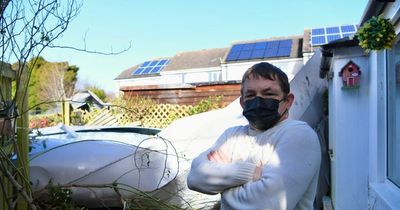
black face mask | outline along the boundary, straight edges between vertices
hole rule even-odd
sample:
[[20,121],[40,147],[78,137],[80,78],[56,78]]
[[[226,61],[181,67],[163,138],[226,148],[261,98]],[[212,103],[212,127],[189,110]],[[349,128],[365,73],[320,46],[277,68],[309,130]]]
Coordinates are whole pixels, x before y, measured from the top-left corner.
[[[259,130],[266,130],[274,126],[281,118],[283,114],[279,114],[278,110],[280,102],[284,100],[283,98],[281,101],[275,99],[258,97],[258,96],[254,98],[246,101],[245,100],[244,105],[243,114],[249,122],[251,126]],[[284,113],[287,111],[286,109]]]

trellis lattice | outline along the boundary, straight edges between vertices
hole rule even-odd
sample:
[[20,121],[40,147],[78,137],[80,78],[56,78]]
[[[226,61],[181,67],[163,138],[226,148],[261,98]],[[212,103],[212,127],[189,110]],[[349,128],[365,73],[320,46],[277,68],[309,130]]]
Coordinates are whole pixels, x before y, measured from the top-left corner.
[[83,110],[74,110],[74,113],[72,117],[72,123],[75,125],[99,125],[104,126],[127,125],[139,125],[147,127],[163,128],[170,124],[173,120],[177,119],[191,115],[191,111],[194,107],[190,105],[162,104],[158,104],[153,106],[141,119],[137,119],[133,113],[126,110],[121,112],[121,108],[119,111],[115,111],[107,109],[95,110],[90,112]]
[[165,127],[170,124],[173,120],[177,119],[191,115],[191,111],[193,108],[193,106],[189,105],[164,104],[158,104],[154,106],[153,106],[148,115],[145,115],[142,120],[143,127],[144,126],[161,128]]

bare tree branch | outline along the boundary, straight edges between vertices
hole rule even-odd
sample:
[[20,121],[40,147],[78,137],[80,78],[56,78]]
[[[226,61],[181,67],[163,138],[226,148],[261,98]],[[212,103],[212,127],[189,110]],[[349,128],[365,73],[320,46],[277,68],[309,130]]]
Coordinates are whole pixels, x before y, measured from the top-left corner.
[[[47,47],[51,48],[68,49],[76,51],[78,51],[92,54],[109,55],[118,55],[123,53],[126,52],[132,48],[131,41],[128,46],[125,48],[116,52],[110,51],[112,52],[106,52],[93,50],[89,50],[85,48],[81,48],[69,46],[56,46],[50,45]],[[86,42],[84,45],[86,46]]]

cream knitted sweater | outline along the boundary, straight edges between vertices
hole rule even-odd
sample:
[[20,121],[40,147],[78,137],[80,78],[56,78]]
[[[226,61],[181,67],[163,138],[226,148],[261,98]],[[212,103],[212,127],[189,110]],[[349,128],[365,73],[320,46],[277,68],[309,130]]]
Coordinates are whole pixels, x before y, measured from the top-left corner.
[[[207,194],[214,194],[221,193],[221,209],[236,209],[240,210],[249,209],[269,209],[273,210],[288,209],[312,210],[317,186],[321,155],[318,138],[315,132],[304,122],[292,120],[284,120],[272,128],[262,132],[251,129],[248,125],[233,127],[225,131],[213,146],[193,160],[190,172],[187,181],[189,188]],[[207,154],[211,151],[219,148],[231,158],[232,163],[216,163],[207,159]],[[252,181],[253,174],[258,163],[264,165],[261,180]]]

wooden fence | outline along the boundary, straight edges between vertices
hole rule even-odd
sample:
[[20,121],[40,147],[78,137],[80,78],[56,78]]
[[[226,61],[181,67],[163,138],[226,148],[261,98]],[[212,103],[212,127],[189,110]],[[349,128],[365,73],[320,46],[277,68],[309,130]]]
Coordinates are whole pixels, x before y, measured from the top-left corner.
[[97,110],[89,112],[82,110],[74,110],[71,116],[71,123],[74,125],[97,125],[106,126],[129,125],[138,125],[146,127],[150,127],[161,128],[165,127],[170,124],[173,120],[184,117],[190,115],[193,108],[193,106],[189,105],[162,104],[155,105],[143,115],[139,117],[133,113],[129,112],[129,110],[125,110],[124,112],[118,111],[115,109],[106,109]]
[[[28,154],[29,150],[28,127],[28,93],[25,85],[28,84],[28,73],[26,68],[18,68],[18,71],[12,71],[11,65],[0,61],[0,145],[2,168],[0,175],[0,179],[2,183],[0,190],[0,209],[7,210],[14,207],[9,203],[17,200],[17,209],[28,209],[27,199],[31,198],[29,179],[29,163]],[[12,81],[16,79],[16,86],[15,97],[13,100],[12,91]],[[9,159],[14,153],[18,157],[15,163],[11,163]],[[15,120],[14,113],[19,113]],[[16,186],[20,189],[15,190]],[[20,196],[24,193],[25,196]]]
[[[10,65],[0,61],[0,108],[1,112],[0,117],[0,149],[5,156],[11,155],[14,150],[12,144],[6,143],[11,136],[12,128],[12,123],[8,116],[7,105],[9,105],[11,101],[12,97],[12,82],[15,78],[15,72],[12,71]],[[6,200],[3,198],[6,198],[13,193],[12,189],[12,185],[7,177],[4,173],[0,173],[0,179],[4,187],[0,188],[0,209],[9,209]],[[11,170],[11,167],[6,165],[6,170]],[[1,159],[2,162],[6,162],[6,160]]]
[[190,115],[193,108],[193,106],[189,105],[164,104],[159,104],[152,107],[148,114],[144,116],[142,121],[142,125],[148,127],[154,127],[161,128],[165,127],[170,124],[173,120],[181,118]]

